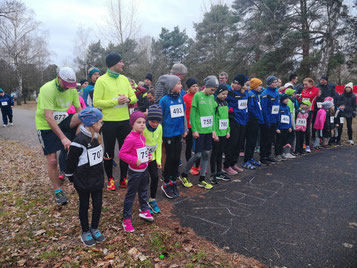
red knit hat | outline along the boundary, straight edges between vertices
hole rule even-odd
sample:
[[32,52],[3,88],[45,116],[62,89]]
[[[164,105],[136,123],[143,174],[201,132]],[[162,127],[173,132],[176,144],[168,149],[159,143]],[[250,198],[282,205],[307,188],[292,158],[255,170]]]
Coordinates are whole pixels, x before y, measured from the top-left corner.
[[129,122],[132,127],[133,125],[138,118],[142,118],[146,119],[145,115],[141,112],[140,111],[136,111],[134,112],[130,115],[130,119]]

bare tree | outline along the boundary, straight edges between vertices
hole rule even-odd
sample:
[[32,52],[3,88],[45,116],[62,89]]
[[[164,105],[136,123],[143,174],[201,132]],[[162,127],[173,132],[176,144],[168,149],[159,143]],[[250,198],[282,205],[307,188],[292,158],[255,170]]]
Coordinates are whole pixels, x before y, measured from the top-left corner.
[[2,49],[4,58],[14,69],[18,86],[17,87],[17,101],[20,106],[22,95],[23,88],[23,74],[21,70],[22,65],[27,64],[35,64],[43,66],[45,61],[48,56],[47,45],[45,35],[39,31],[39,22],[34,19],[34,13],[30,10],[21,2],[17,0],[12,1],[6,1],[2,4],[5,10],[11,10],[14,12],[7,13],[6,17],[1,18],[0,23],[0,45]]
[[87,53],[88,48],[90,40],[89,38],[90,34],[90,33],[89,29],[85,29],[81,26],[77,28],[76,36],[74,42],[75,46],[74,47],[74,53],[75,57],[74,62],[79,72],[80,73],[78,73],[80,77],[86,77],[90,66],[88,66]]

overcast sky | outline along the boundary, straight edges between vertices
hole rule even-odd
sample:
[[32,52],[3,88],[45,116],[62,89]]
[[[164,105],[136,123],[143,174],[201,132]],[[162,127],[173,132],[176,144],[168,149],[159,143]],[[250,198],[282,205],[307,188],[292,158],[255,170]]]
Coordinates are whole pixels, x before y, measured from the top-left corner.
[[[24,0],[27,6],[33,10],[36,15],[36,19],[42,23],[41,28],[48,32],[48,42],[49,48],[52,53],[51,62],[61,66],[72,63],[73,59],[74,44],[78,27],[88,28],[94,31],[87,37],[91,40],[103,39],[99,30],[105,27],[106,8],[107,0],[68,0],[54,1],[32,0]],[[178,25],[181,30],[186,29],[187,34],[191,37],[194,37],[193,22],[197,22],[201,21],[205,9],[205,5],[209,6],[210,1],[198,0],[182,0],[178,1],[156,0],[137,0],[139,6],[138,11],[141,26],[140,37],[148,35],[158,38],[162,26],[171,30]],[[212,0],[213,3],[222,2],[231,5],[232,0]]]

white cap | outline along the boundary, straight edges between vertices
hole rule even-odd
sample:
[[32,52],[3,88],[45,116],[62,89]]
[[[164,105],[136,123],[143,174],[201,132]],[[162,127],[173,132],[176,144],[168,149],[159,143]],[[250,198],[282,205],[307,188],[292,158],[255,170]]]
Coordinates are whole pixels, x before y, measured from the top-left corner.
[[285,84],[284,87],[284,88],[288,88],[290,86],[294,87],[293,86],[293,84],[289,82]]
[[76,88],[77,84],[76,81],[76,77],[75,73],[73,69],[69,67],[63,67],[59,70],[59,74],[58,75],[61,79],[65,87],[66,86],[68,88]]

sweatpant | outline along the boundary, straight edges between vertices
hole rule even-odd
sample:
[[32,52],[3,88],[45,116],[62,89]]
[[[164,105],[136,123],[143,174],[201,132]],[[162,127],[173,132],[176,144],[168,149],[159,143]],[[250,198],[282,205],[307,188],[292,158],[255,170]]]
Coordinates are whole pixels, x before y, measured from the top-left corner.
[[238,123],[233,119],[229,119],[230,129],[230,139],[226,142],[225,149],[225,155],[224,168],[226,168],[234,166],[238,161],[240,150],[241,147],[244,142],[245,132],[245,126]]
[[255,120],[249,120],[246,127],[246,140],[244,156],[244,162],[246,162],[252,159],[254,154],[255,147],[257,142],[259,129],[259,125],[257,121]]
[[13,122],[13,112],[11,107],[4,107],[6,108],[1,108],[3,123],[5,125],[9,124],[8,123],[8,122],[11,123]]
[[147,168],[144,172],[138,172],[128,169],[128,187],[126,195],[124,200],[123,217],[125,219],[131,219],[132,213],[132,206],[134,202],[137,192],[138,194],[139,202],[141,211],[145,211],[148,210],[147,197],[147,189],[148,187],[149,173]]
[[159,177],[158,172],[157,164],[156,160],[149,162],[148,167],[148,169],[150,177],[150,197],[153,199],[157,198],[156,197],[157,190]]
[[282,155],[283,152],[283,148],[287,143],[288,145],[289,133],[288,129],[280,129],[281,134],[277,133],[276,134],[276,138],[275,151],[275,155]]
[[275,129],[276,129],[275,124],[273,124],[269,127],[266,125],[262,125],[260,129],[261,130],[260,149],[260,158],[263,159],[271,156],[271,150],[274,137]]
[[[193,152],[195,148],[194,144],[195,140],[193,138],[192,134],[192,130],[190,127],[188,130],[188,133],[186,137],[186,143],[185,154],[186,162],[188,162],[191,157],[192,153],[192,150]],[[195,166],[198,167],[200,162],[199,160],[197,161]]]
[[[112,160],[114,156],[114,153],[116,142],[117,141],[119,145],[119,150],[123,144],[126,137],[130,132],[131,128],[129,124],[129,119],[124,121],[104,121],[101,131],[103,136],[104,146],[104,158],[109,158],[104,160],[104,166],[106,174],[108,178],[113,178],[113,169]],[[120,181],[123,181],[124,178],[126,178],[128,169],[128,164],[120,159]]]
[[227,140],[225,136],[220,136],[218,142],[212,141],[213,142],[213,146],[211,156],[210,158],[211,174],[221,174],[222,172],[222,158],[225,146]]
[[209,156],[210,151],[204,150],[204,151],[193,154],[187,163],[184,172],[185,174],[189,174],[188,173],[195,163],[196,161],[200,159],[200,167],[201,165],[200,172],[200,177],[199,181],[203,181],[205,177],[205,173],[207,169],[208,166]]
[[170,179],[171,179],[175,181],[177,177],[180,158],[182,146],[182,135],[177,135],[179,136],[169,137],[163,137],[163,141],[166,152],[166,157],[165,168],[163,173],[164,181],[165,183],[169,183]]
[[89,203],[90,195],[92,198],[92,204],[93,208],[92,213],[92,217],[91,228],[93,229],[97,229],[99,224],[101,214],[102,204],[102,194],[103,190],[101,189],[94,191],[89,191],[78,189],[76,189],[79,196],[79,217],[81,225],[82,231],[84,232],[88,232],[89,230],[88,212],[89,208]]
[[297,131],[295,132],[296,136],[296,143],[295,152],[301,154],[303,154],[303,148],[305,133],[302,131]]

